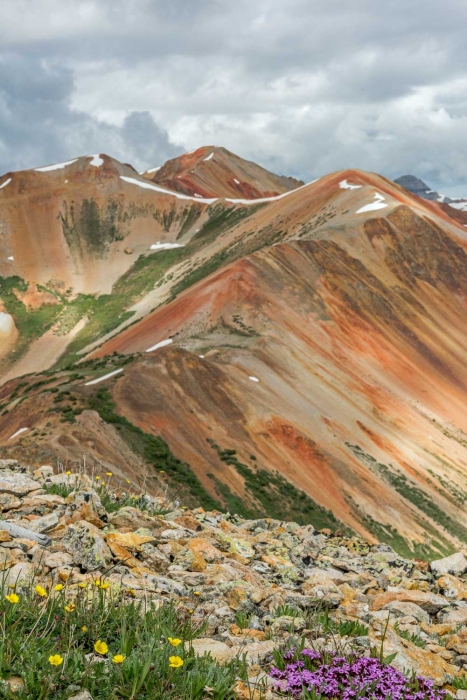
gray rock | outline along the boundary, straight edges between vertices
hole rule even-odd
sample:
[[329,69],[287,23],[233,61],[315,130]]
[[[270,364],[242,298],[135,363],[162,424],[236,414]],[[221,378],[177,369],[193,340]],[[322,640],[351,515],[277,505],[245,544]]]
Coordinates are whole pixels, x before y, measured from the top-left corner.
[[448,606],[438,614],[438,619],[440,622],[447,623],[465,625],[467,624],[467,603],[458,602],[454,605]]
[[70,700],[93,700],[92,696],[91,695],[88,690],[84,690],[79,693],[67,699]]
[[46,532],[53,529],[58,525],[59,521],[58,517],[55,511],[49,514],[38,518],[29,522],[29,527],[33,532],[42,533]]
[[272,620],[270,628],[271,635],[275,635],[282,631],[292,632],[297,632],[301,631],[306,628],[306,623],[304,619],[299,617],[286,616],[282,616]]
[[71,555],[66,552],[54,552],[49,554],[46,554],[43,561],[44,565],[51,569],[66,567],[70,567],[73,563],[73,559]]
[[419,622],[423,621],[428,624],[430,623],[430,615],[418,605],[414,603],[408,602],[394,601],[384,606],[384,610],[389,610],[395,613],[399,617],[407,616],[409,615],[414,617]]
[[6,471],[0,471],[0,493],[4,493],[11,494],[15,496],[24,496],[33,491],[37,491],[40,487],[40,484],[26,475],[26,474],[4,470]]
[[186,594],[186,589],[184,585],[172,579],[161,576],[154,575],[144,572],[142,578],[146,580],[158,591],[165,593],[175,593],[181,596]]
[[72,557],[74,562],[80,565],[86,570],[90,571],[105,567],[112,561],[112,555],[110,549],[104,541],[98,528],[94,526],[86,521],[80,521],[70,525],[62,541],[63,545],[66,550]]
[[0,470],[6,469],[12,471],[18,471],[25,472],[26,468],[19,465],[18,460],[10,459],[0,459]]
[[26,562],[22,562],[15,565],[9,569],[6,579],[6,585],[14,585],[18,588],[29,585],[34,575],[35,568],[33,564]]
[[461,575],[467,571],[467,560],[463,553],[457,552],[445,558],[437,560],[431,562],[430,567],[432,572],[438,577],[447,574],[451,574],[457,576]]
[[19,498],[11,494],[7,493],[0,493],[0,513],[6,512],[13,509],[20,507],[22,502]]
[[0,529],[5,530],[14,538],[22,538],[32,540],[37,542],[43,546],[49,546],[51,543],[51,539],[47,535],[34,532],[34,531],[19,526],[13,523],[6,521],[0,520]]

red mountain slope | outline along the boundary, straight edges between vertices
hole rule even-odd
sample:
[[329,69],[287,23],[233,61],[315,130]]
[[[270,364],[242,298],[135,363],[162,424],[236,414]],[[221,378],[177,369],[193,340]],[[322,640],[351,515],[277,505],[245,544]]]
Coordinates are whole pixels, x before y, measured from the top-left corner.
[[277,195],[294,189],[304,183],[293,178],[278,176],[252,162],[244,160],[224,148],[216,146],[206,146],[168,161],[162,167],[146,171],[143,175],[163,187],[189,195],[204,197],[226,197],[252,199]]
[[[269,485],[281,483],[276,499],[283,497],[284,514],[311,508],[302,491],[321,509],[331,509],[339,521],[361,532],[389,541],[402,551],[445,552],[467,540],[467,519],[464,513],[467,442],[465,349],[467,321],[467,243],[464,225],[437,202],[425,202],[377,175],[349,170],[268,199],[201,203],[203,216],[180,237],[185,247],[155,288],[134,306],[145,311],[133,325],[113,329],[114,336],[90,353],[90,364],[75,364],[78,379],[63,372],[53,376],[75,397],[63,415],[73,423],[66,426],[53,416],[54,401],[44,388],[20,391],[21,403],[8,399],[18,382],[4,386],[0,399],[8,412],[0,426],[0,439],[5,455],[20,446],[31,456],[38,448],[78,457],[84,449],[102,464],[115,464],[122,474],[129,463],[134,474],[149,457],[136,456],[138,440],[150,445],[148,436],[162,436],[178,459],[187,462],[204,490],[227,507],[244,507],[255,513],[266,511]],[[148,190],[146,205],[177,207],[179,201],[195,202]],[[88,381],[116,372],[95,386]],[[11,440],[22,426],[30,429]],[[126,434],[125,452],[118,447]],[[45,436],[32,439],[32,429]]]

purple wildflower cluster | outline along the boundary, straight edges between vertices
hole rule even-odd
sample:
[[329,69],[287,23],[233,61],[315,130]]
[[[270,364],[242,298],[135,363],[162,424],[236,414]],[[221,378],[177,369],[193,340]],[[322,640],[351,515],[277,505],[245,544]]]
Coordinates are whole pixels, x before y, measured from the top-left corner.
[[408,678],[392,666],[383,664],[376,658],[350,656],[346,658],[331,652],[320,653],[310,649],[305,649],[299,653],[292,649],[283,654],[283,670],[273,666],[271,674],[277,681],[277,689],[296,698],[304,698],[309,697],[308,693],[317,700],[325,700],[329,698],[340,700],[442,700],[447,693],[434,688],[433,681],[420,677]]

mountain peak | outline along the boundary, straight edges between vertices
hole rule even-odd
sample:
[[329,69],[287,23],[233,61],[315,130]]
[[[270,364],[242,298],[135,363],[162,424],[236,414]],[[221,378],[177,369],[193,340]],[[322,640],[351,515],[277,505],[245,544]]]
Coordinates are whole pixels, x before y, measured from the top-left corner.
[[275,196],[295,189],[305,183],[294,178],[276,175],[253,162],[245,160],[223,147],[217,146],[203,146],[195,150],[188,152],[166,162],[163,166],[150,169],[141,174],[161,186],[187,195],[203,197],[227,197],[253,199]]
[[394,182],[410,192],[424,199],[446,203],[454,201],[448,197],[433,190],[423,181],[419,178],[411,174],[407,174],[395,179]]

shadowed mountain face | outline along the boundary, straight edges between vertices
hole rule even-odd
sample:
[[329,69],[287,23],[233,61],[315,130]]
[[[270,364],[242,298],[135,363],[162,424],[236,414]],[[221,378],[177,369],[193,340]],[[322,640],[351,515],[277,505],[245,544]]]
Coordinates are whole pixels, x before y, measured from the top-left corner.
[[396,179],[395,182],[396,183],[410,192],[424,199],[447,203],[454,201],[448,197],[433,190],[424,182],[420,179],[412,175],[405,175]]
[[[30,193],[37,174],[13,174],[0,196],[21,176],[27,187],[13,189],[0,202],[0,216],[4,216],[4,260],[15,243],[15,277],[3,273],[1,292],[4,321],[15,321],[9,343],[4,343],[0,438],[3,453],[41,461],[55,457],[98,460],[123,477],[144,478],[153,490],[166,484],[192,503],[214,505],[252,516],[290,517],[322,526],[348,528],[388,542],[403,553],[447,553],[467,540],[466,498],[467,446],[466,382],[467,274],[466,214],[439,203],[422,200],[377,175],[352,170],[329,175],[309,185],[274,193],[267,173],[256,198],[226,196],[223,179],[198,194],[169,193],[167,181],[154,183],[104,156],[100,169],[79,158],[47,187],[38,181],[39,200]],[[76,213],[90,197],[99,199],[99,211],[107,212],[110,201],[120,201],[119,229],[99,245]],[[54,277],[43,270],[44,262],[22,267],[22,251],[14,217],[22,215],[23,234],[36,239]],[[198,149],[192,169],[197,176],[225,150]],[[72,238],[57,217],[65,211],[76,224]],[[29,224],[40,213],[53,235]],[[59,179],[75,180],[71,194],[61,191]],[[105,212],[96,230],[113,231]],[[81,292],[61,288],[75,278]],[[50,251],[62,250],[60,267]],[[158,172],[172,172],[173,160]],[[94,272],[81,275],[79,265]]]

